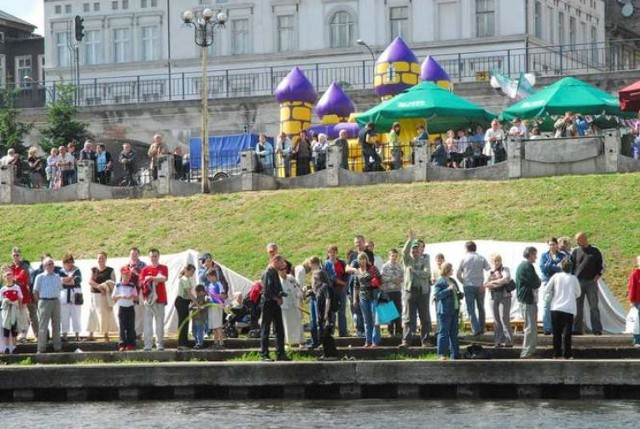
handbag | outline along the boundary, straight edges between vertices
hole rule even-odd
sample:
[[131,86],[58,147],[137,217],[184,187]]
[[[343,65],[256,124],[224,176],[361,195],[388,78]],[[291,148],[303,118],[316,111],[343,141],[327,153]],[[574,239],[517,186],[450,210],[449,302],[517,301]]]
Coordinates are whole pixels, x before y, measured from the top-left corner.
[[505,285],[505,290],[510,293],[516,289],[516,284],[514,280],[513,279],[509,279],[511,280]]
[[74,294],[74,305],[83,305],[84,303],[83,295],[81,292],[77,292],[75,293]]
[[388,324],[396,319],[400,317],[397,309],[393,301],[387,301],[389,302],[379,303],[376,307],[376,324],[380,325],[384,324]]

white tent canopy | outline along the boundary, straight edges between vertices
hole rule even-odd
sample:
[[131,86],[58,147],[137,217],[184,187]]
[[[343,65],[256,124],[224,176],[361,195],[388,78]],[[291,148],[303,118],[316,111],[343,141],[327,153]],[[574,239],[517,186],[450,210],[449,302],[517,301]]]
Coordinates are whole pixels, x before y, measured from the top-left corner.
[[[540,276],[539,263],[541,255],[548,250],[547,243],[510,242],[489,240],[474,240],[477,246],[477,253],[483,256],[489,261],[492,254],[497,253],[501,255],[504,266],[510,268],[512,275],[515,276],[515,272],[518,266],[523,259],[523,252],[526,247],[533,246],[538,250],[538,260],[535,265]],[[599,283],[599,308],[604,331],[610,333],[622,333],[625,329],[626,311],[613,295],[607,284],[601,279]],[[453,264],[454,275],[465,253],[465,241],[453,241],[440,243],[428,244],[425,251],[430,256],[431,266],[435,268],[435,255],[441,253],[445,256],[445,260]],[[523,319],[515,294],[513,292],[511,316],[512,321]],[[486,317],[487,321],[493,321],[492,304],[490,293],[486,293],[485,300]],[[585,325],[590,329],[589,306],[585,298]],[[539,303],[538,321],[542,321],[543,313],[543,306]],[[431,305],[432,320],[435,320],[435,307]],[[466,314],[466,307],[463,302],[462,311]]]

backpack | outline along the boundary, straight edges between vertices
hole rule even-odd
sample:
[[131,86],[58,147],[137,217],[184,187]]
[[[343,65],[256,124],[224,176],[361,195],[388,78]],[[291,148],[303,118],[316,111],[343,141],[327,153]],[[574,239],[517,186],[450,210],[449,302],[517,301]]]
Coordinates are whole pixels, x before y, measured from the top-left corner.
[[339,291],[339,288],[335,287],[334,279],[330,279],[328,287],[332,289],[331,295],[332,295],[330,303],[330,312],[337,312],[342,305],[342,295]]
[[262,294],[263,287],[261,282],[257,281],[252,286],[249,293],[249,300],[254,304],[258,304],[260,301]]

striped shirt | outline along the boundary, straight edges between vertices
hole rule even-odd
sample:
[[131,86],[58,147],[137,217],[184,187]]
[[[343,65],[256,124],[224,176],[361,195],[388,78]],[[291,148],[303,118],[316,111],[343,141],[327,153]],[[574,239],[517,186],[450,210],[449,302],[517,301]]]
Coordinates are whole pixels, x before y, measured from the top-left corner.
[[58,298],[62,289],[62,281],[60,276],[54,272],[50,274],[45,272],[36,276],[33,290],[38,293],[40,299],[49,299]]

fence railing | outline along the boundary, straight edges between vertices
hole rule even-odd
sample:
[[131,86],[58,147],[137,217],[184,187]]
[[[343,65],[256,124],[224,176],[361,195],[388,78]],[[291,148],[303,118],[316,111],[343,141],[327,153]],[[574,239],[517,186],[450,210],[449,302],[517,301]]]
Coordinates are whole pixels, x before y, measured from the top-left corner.
[[[640,50],[634,47],[636,41],[548,46],[532,46],[527,48],[490,50],[455,54],[434,54],[454,82],[488,80],[492,71],[497,70],[509,76],[516,76],[523,72],[546,76],[612,71],[636,70],[640,65]],[[217,70],[210,70],[207,77],[210,98],[229,98],[247,96],[271,95],[279,83],[295,65],[302,69],[318,91],[324,91],[332,82],[338,82],[344,90],[372,88],[373,60],[358,60],[337,62],[299,63],[274,66]],[[164,72],[156,74],[81,79],[78,88],[77,104],[81,106],[104,105],[200,99],[203,78],[199,72]],[[17,107],[38,107],[55,100],[57,95],[55,82],[24,82],[19,84],[6,84],[10,87],[17,85]]]

